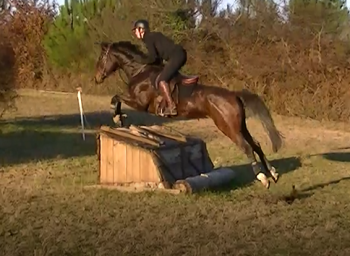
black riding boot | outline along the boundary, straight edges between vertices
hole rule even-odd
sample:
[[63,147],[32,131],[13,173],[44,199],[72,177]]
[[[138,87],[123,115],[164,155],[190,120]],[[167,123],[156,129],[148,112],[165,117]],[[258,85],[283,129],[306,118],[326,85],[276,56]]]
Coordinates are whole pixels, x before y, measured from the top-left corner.
[[159,84],[159,88],[162,94],[162,95],[165,99],[167,104],[167,108],[165,110],[164,115],[177,115],[177,111],[176,106],[170,94],[170,91],[168,83],[164,82],[166,81],[161,81]]

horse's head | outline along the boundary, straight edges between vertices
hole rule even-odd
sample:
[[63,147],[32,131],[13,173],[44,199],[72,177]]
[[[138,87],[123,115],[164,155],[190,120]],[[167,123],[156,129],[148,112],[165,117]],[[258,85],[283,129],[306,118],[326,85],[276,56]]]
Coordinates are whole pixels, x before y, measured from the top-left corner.
[[141,58],[145,58],[145,54],[135,45],[128,41],[119,41],[121,42],[109,43],[101,42],[101,51],[100,55],[96,64],[95,78],[95,82],[99,84],[103,82],[104,80],[118,69],[123,69],[127,76],[131,77],[135,74],[135,70],[139,70],[142,65],[137,61]]
[[101,43],[100,44],[101,48],[101,52],[95,67],[95,74],[94,79],[97,84],[103,83],[105,79],[119,68],[118,61],[116,57],[113,53],[113,49],[114,43],[109,43],[103,42]]

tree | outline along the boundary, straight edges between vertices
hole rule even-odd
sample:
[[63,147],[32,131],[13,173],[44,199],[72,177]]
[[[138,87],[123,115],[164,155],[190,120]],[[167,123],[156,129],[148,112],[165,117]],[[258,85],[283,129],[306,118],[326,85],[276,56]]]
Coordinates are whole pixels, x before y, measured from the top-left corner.
[[84,69],[87,64],[83,60],[89,50],[84,43],[88,36],[87,21],[99,11],[97,3],[101,1],[93,0],[73,0],[69,2],[65,0],[65,4],[60,7],[59,15],[55,17],[55,19],[49,29],[48,33],[45,37],[44,44],[50,63],[55,67],[59,68],[76,69]]
[[5,112],[5,111],[14,106],[14,100],[17,95],[15,89],[15,78],[16,74],[15,59],[15,54],[11,46],[8,35],[6,35],[6,20],[8,13],[8,7],[6,1],[0,1],[0,31],[3,31],[0,35],[0,119]]
[[289,21],[292,26],[301,27],[305,29],[317,32],[322,30],[324,33],[333,34],[340,34],[344,26],[349,19],[348,12],[346,5],[346,0],[291,0],[288,7],[289,11]]
[[184,31],[194,26],[194,20],[191,9],[187,8],[188,6],[185,0],[151,0],[146,2],[142,0],[72,0],[70,1],[66,0],[64,4],[60,8],[59,14],[55,19],[45,39],[44,45],[49,58],[50,63],[56,68],[65,69],[72,71],[89,71],[96,60],[96,48],[93,44],[97,41],[111,41],[128,40],[132,39],[131,28],[132,21],[141,18],[146,18],[150,20],[151,25],[153,30],[160,30],[166,33],[170,31],[175,41],[180,42],[184,35]]

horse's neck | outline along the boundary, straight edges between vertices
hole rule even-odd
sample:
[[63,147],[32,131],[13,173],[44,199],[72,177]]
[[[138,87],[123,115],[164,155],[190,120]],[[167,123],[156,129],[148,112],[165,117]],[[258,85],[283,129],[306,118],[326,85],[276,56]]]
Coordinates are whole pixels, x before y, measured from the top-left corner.
[[156,73],[161,71],[163,67],[151,65],[143,65],[136,68],[134,68],[132,76],[130,76],[129,80],[133,80],[138,78],[141,77],[147,77],[152,73]]
[[130,64],[128,65],[124,65],[122,68],[123,72],[124,71],[130,81],[132,79],[140,73],[144,67],[145,66],[141,65]]

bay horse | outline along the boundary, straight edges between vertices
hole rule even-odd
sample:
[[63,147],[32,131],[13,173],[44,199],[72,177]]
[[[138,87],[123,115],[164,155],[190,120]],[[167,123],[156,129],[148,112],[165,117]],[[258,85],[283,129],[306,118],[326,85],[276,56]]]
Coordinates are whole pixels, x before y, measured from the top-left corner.
[[[203,85],[198,82],[198,76],[186,76],[178,72],[176,76],[169,83],[171,93],[177,107],[179,117],[190,119],[211,118],[214,122],[217,128],[233,142],[247,155],[256,178],[268,189],[270,186],[270,182],[265,174],[269,172],[275,183],[278,181],[279,175],[275,168],[270,164],[259,144],[251,135],[246,126],[246,107],[256,117],[260,120],[271,141],[274,153],[281,149],[283,137],[276,127],[269,111],[262,99],[257,95],[246,90],[238,91],[231,91],[225,88],[220,87]],[[128,41],[118,41],[120,42],[108,43],[104,42],[100,43],[101,52],[96,64],[94,80],[96,84],[100,84],[113,73],[118,70],[123,70],[127,78],[128,91],[128,95],[115,95],[111,100],[111,104],[114,109],[114,117],[122,120],[121,104],[123,103],[136,110],[151,113],[156,115],[160,115],[159,110],[164,106],[164,102],[157,89],[157,79],[163,67],[163,64],[155,65],[143,65],[139,63],[140,58],[146,58],[146,55],[135,45]],[[254,152],[258,154],[265,172],[259,168]]]

